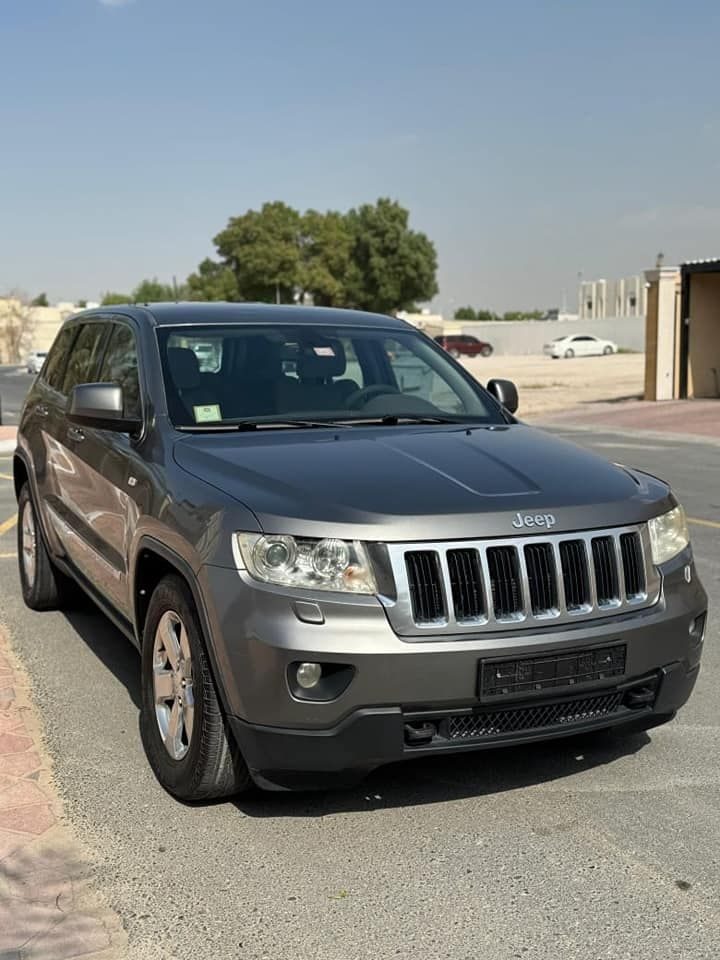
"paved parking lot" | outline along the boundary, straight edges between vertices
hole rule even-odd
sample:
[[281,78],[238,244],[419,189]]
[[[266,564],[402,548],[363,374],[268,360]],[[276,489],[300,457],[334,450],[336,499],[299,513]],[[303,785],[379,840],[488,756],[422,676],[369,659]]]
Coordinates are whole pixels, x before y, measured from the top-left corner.
[[[413,763],[377,772],[360,788],[323,795],[270,795],[200,807],[179,805],[158,787],[144,759],[138,731],[138,657],[123,638],[88,604],[63,613],[34,614],[23,607],[16,579],[10,460],[0,453],[0,612],[31,675],[65,811],[94,861],[94,877],[127,929],[129,958],[315,958],[321,960],[512,958],[632,958],[716,960],[720,939],[720,724],[716,707],[720,667],[718,618],[711,617],[702,673],[693,699],[673,724],[626,740],[583,739]],[[671,480],[690,513],[699,568],[716,611],[720,594],[720,495],[717,484],[720,448],[709,444],[631,438],[594,431],[570,436],[612,459],[631,462]]]

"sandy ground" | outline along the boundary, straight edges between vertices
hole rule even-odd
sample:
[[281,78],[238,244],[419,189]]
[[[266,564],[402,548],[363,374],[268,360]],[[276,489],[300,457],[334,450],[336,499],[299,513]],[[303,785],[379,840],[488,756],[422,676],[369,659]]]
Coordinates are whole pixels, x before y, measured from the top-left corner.
[[539,356],[494,356],[488,359],[476,358],[464,360],[465,366],[480,382],[485,383],[493,377],[510,379],[517,384],[520,399],[519,416],[529,418],[549,412],[562,410],[581,404],[640,396],[643,390],[644,376],[644,354],[618,354],[608,356],[556,360]]

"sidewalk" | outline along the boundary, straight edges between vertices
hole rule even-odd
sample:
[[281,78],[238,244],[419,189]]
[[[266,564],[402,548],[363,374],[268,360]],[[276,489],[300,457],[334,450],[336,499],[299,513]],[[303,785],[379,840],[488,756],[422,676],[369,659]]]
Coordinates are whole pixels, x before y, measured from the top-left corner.
[[0,426],[0,454],[12,453],[15,449],[17,428],[14,426]]
[[541,414],[529,418],[529,422],[544,426],[589,427],[617,432],[634,431],[650,432],[689,439],[704,439],[720,442],[720,400],[659,401],[653,402],[632,399],[609,402],[598,402],[572,407],[565,411]]
[[0,960],[118,960],[125,956],[125,934],[117,915],[100,901],[89,885],[90,863],[63,818],[62,805],[53,788],[50,760],[44,751],[39,720],[32,705],[27,677],[11,650],[5,631],[0,627]]

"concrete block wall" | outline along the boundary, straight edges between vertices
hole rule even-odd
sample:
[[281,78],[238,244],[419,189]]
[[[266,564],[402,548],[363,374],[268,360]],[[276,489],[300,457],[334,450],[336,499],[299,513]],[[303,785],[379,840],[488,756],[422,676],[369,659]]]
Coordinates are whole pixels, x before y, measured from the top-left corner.
[[502,355],[527,355],[542,354],[543,345],[557,337],[576,334],[588,334],[612,340],[622,348],[643,352],[645,348],[645,316],[559,322],[539,321],[452,324],[453,331],[460,325],[463,332],[491,343],[496,353]]

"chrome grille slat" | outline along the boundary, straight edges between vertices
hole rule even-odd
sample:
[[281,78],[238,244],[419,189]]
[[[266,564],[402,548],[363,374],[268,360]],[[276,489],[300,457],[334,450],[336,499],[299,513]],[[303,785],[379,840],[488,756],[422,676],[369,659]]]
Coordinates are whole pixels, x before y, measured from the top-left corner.
[[660,575],[650,561],[649,536],[645,525],[584,532],[549,533],[482,540],[387,545],[397,586],[397,598],[380,598],[398,635],[421,638],[428,635],[468,634],[519,629],[596,619],[655,604],[660,592]]

